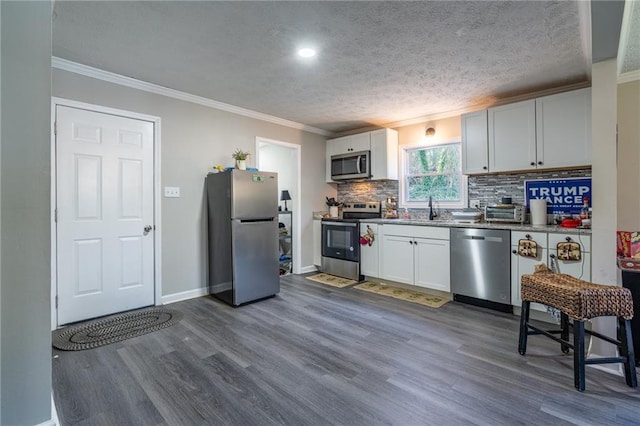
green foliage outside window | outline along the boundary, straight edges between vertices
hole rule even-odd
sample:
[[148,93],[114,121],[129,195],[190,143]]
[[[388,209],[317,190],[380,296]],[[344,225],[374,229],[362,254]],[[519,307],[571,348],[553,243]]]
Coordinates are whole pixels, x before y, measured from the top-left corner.
[[406,201],[412,202],[427,202],[430,196],[436,201],[444,201],[453,202],[461,200],[461,174],[460,143],[455,143],[407,150],[405,167]]

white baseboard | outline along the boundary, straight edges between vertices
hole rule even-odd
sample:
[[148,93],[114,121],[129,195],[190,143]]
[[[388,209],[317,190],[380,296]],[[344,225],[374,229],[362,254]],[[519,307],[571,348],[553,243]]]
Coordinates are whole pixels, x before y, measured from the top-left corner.
[[204,296],[209,294],[209,288],[207,287],[181,292],[163,296],[161,298],[161,304],[164,305],[195,298]]
[[300,274],[314,272],[318,271],[318,268],[314,265],[309,265],[311,266],[306,266],[301,268],[300,270]]
[[53,393],[53,389],[51,395],[51,420],[42,424],[43,425],[47,425],[56,426],[60,425],[59,419],[57,414],[57,410],[55,405]]

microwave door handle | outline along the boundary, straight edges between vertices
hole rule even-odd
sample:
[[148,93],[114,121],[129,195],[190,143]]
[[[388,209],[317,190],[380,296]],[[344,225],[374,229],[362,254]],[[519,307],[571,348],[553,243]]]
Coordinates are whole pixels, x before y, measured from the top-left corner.
[[363,156],[359,155],[357,157],[357,173],[360,174],[362,173],[361,170],[360,164],[361,158]]

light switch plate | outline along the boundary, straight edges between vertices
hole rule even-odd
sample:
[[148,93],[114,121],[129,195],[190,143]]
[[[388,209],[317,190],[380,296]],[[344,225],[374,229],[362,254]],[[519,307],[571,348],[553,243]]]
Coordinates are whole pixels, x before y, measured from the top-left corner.
[[179,198],[180,196],[180,188],[178,187],[165,187],[164,190],[164,196],[167,198]]
[[472,208],[480,208],[480,200],[476,199],[473,199],[469,201],[469,207]]

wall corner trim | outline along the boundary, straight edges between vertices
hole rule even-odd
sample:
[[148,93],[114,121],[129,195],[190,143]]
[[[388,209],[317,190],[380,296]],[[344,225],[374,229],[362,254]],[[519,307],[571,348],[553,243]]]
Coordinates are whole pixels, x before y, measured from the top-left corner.
[[53,56],[52,59],[52,68],[55,68],[112,83],[189,102],[228,112],[300,130],[325,136],[332,136],[333,133],[325,130],[273,116],[187,93],[110,72]]
[[638,80],[640,80],[640,70],[635,70],[637,71],[633,71],[621,74],[618,76],[617,83],[620,84]]

